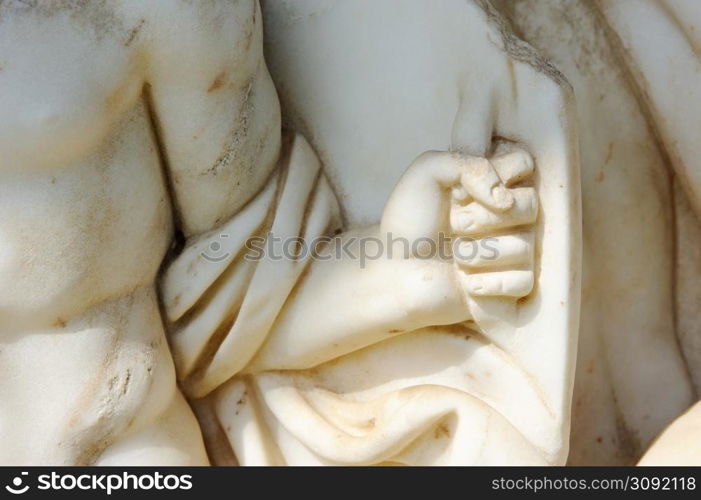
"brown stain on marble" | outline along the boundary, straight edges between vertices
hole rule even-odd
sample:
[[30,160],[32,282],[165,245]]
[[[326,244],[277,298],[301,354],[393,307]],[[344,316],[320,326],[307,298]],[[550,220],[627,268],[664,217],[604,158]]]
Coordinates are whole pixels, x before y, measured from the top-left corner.
[[599,183],[603,182],[605,179],[605,173],[604,168],[608,165],[612,158],[613,154],[614,142],[609,142],[608,146],[607,153],[602,166],[595,179],[596,182]]
[[140,32],[146,20],[142,18],[136,26],[130,31],[128,36],[126,40],[123,45],[128,48],[133,42],[137,36]]
[[442,423],[437,425],[434,431],[434,438],[438,440],[438,439],[445,438],[449,438],[451,435],[450,429],[448,427],[445,423]]
[[215,91],[223,86],[225,81],[225,77],[226,73],[223,71],[217,75],[207,90],[208,94]]

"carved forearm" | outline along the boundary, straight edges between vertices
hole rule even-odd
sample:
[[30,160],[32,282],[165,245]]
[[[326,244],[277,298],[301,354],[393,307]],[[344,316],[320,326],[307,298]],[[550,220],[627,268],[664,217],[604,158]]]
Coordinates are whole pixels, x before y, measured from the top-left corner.
[[295,369],[308,368],[399,334],[427,326],[455,324],[467,320],[469,313],[451,261],[425,260],[400,255],[388,259],[385,234],[381,234],[377,225],[364,230],[345,233],[333,241],[317,260],[312,262],[309,269],[290,297],[273,327],[265,345],[245,371],[250,372],[272,369]]

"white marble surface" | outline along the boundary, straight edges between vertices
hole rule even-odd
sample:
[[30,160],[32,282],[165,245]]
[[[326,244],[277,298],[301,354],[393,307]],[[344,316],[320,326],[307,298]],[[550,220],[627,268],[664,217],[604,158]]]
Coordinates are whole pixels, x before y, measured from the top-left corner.
[[[404,2],[397,17],[398,4],[389,2],[378,5],[363,1],[348,3],[324,2],[268,2],[263,4],[266,27],[266,54],[282,101],[284,122],[292,129],[303,131],[323,159],[325,170],[340,202],[348,228],[377,223],[385,211],[381,232],[387,225],[386,198],[401,189],[405,181],[393,187],[411,161],[424,151],[450,149],[480,155],[489,154],[493,135],[520,142],[535,156],[536,183],[542,208],[538,230],[537,287],[528,300],[520,302],[515,311],[494,311],[498,303],[486,304],[476,330],[505,352],[529,375],[554,420],[538,424],[539,445],[548,463],[561,462],[565,457],[574,339],[576,334],[578,266],[578,192],[575,145],[567,116],[571,112],[569,88],[559,75],[526,52],[509,55],[497,26],[475,5],[463,2],[445,2],[427,12],[424,2]],[[411,198],[393,213],[421,210],[406,219],[417,229],[430,216],[432,203],[422,196],[420,201]],[[531,416],[506,417],[526,435],[533,436]],[[501,386],[499,394],[483,394],[483,400],[508,399],[506,386]],[[361,354],[368,357],[375,351],[392,351],[391,344],[386,342]],[[396,368],[392,386],[402,385],[402,369]],[[409,341],[397,338],[395,349],[402,352]],[[437,373],[436,383],[443,385],[450,379]],[[542,125],[537,130],[530,126],[533,119]],[[432,370],[441,369],[441,363],[431,362]],[[565,238],[547,238],[556,232]],[[468,361],[461,370],[470,371]],[[353,365],[347,360],[344,371]],[[471,45],[475,51],[461,50]]]
[[[699,188],[691,173],[698,172],[698,143],[695,139],[695,119],[690,117],[697,104],[692,94],[698,91],[694,69],[698,64],[691,26],[701,20],[695,13],[695,2],[617,1],[586,2],[550,0],[540,2],[525,0],[499,3],[522,35],[561,69],[573,86],[577,97],[583,197],[584,261],[582,314],[574,404],[570,464],[635,464],[655,436],[698,398],[699,351],[698,304],[699,235],[698,216],[686,198]],[[677,24],[672,13],[677,8],[688,25]]]
[[[0,464],[320,464],[628,464],[637,462],[654,438],[697,399],[701,375],[699,181],[698,34],[701,11],[693,0],[442,0],[384,0],[148,1],[74,2],[0,1],[0,211],[0,323]],[[642,464],[698,462],[701,452],[683,440],[699,430],[699,411],[693,408],[669,427],[644,456]],[[249,259],[252,243],[323,239],[317,256]],[[474,239],[494,256],[425,255],[430,243],[444,237]],[[422,250],[416,255],[357,255],[389,237]]]

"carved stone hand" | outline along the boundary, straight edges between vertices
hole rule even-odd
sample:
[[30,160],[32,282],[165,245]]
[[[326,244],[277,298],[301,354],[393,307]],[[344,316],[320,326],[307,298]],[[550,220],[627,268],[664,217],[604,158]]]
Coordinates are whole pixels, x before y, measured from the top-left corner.
[[469,295],[523,297],[529,294],[534,284],[533,266],[534,258],[532,225],[536,221],[538,209],[537,195],[533,187],[526,185],[532,175],[534,167],[531,155],[524,149],[511,143],[500,142],[489,159],[450,152],[429,151],[419,156],[406,171],[389,199],[382,218],[381,233],[391,235],[393,241],[404,237],[412,248],[418,248],[423,258],[434,257],[440,244],[449,240],[457,277],[465,293]]

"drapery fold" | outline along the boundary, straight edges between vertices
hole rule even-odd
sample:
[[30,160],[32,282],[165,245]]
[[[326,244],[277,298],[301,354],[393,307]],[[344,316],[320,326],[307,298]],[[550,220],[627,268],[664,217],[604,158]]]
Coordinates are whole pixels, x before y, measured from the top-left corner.
[[[289,254],[295,238],[311,241],[340,227],[340,209],[330,186],[321,173],[321,166],[314,152],[302,136],[294,136],[284,149],[275,175],[255,198],[238,214],[222,226],[202,236],[188,245],[168,270],[163,280],[163,299],[171,327],[171,343],[181,384],[189,397],[203,397],[243,369],[263,343],[276,317],[311,257],[310,251],[291,258]],[[262,252],[253,252],[253,247],[247,244],[255,235],[264,238],[266,245]]]

